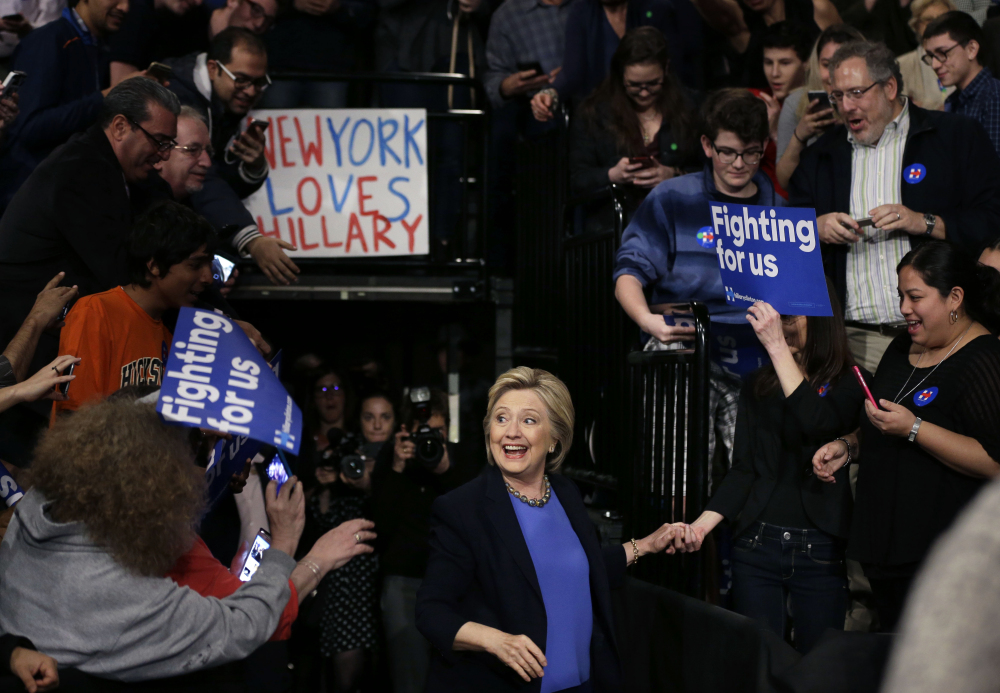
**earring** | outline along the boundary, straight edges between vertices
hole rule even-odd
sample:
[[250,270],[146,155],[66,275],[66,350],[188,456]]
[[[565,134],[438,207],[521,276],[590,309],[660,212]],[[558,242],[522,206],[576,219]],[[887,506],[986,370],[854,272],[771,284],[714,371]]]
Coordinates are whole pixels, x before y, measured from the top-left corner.
[[551,446],[549,450],[549,453],[553,453],[555,449],[555,446]]
[[952,310],[949,315],[950,323],[953,324],[957,323],[959,316],[957,312],[957,310]]

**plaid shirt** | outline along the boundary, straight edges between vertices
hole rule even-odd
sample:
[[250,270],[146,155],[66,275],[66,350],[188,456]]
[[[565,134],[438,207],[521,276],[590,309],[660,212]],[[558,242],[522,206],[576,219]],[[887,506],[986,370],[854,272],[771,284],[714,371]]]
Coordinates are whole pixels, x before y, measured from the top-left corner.
[[1000,153],[1000,80],[994,78],[990,70],[984,67],[965,89],[957,90],[947,98],[945,106],[946,111],[970,116],[979,122],[984,128],[999,153]]
[[563,64],[566,20],[574,0],[563,0],[558,6],[545,4],[539,0],[506,0],[496,11],[491,20],[486,49],[488,68],[484,78],[486,91],[494,107],[501,107],[506,101],[500,93],[500,84],[506,77],[518,71],[516,63],[538,61],[545,72],[550,72]]

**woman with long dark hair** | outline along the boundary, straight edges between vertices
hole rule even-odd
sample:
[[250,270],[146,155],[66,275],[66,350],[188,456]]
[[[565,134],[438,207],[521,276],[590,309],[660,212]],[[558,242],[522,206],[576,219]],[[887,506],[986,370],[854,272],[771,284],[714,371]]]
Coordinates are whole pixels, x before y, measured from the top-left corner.
[[826,485],[814,476],[811,462],[814,452],[829,439],[842,437],[857,429],[864,393],[851,372],[853,366],[839,303],[833,290],[828,284],[833,317],[780,316],[769,304],[760,302],[749,308],[748,318],[772,362],[753,374],[740,394],[732,468],[700,517],[677,536],[674,549],[686,552],[699,549],[705,536],[724,519],[730,522],[734,539],[732,558],[734,607],[737,612],[757,620],[782,638],[786,632],[786,603],[790,595],[794,620],[794,645],[800,652],[808,652],[827,628],[843,629],[848,601],[844,551],[850,526],[851,496],[846,468],[837,474],[837,485]]
[[671,72],[667,41],[657,28],[640,27],[625,34],[613,56],[609,74],[595,91],[581,105],[571,126],[570,141],[570,185],[574,194],[584,194],[614,183],[631,186],[640,193],[640,197],[664,180],[700,168],[703,162],[698,143],[694,113],[695,105]]
[[1000,474],[1000,342],[1000,273],[978,263],[954,244],[936,240],[923,243],[903,257],[897,268],[901,312],[907,323],[907,332],[894,339],[881,359],[871,389],[879,408],[866,401],[859,435],[830,443],[818,451],[814,460],[817,476],[825,480],[852,460],[859,462],[855,507],[847,556],[860,562],[870,582],[883,631],[893,631],[915,574],[931,546],[988,479]]

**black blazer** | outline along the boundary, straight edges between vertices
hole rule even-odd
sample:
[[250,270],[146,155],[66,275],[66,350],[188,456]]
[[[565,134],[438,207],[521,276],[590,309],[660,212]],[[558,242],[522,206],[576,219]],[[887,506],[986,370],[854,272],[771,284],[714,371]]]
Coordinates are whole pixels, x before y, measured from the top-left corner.
[[[811,463],[812,454],[822,445],[857,429],[865,395],[853,376],[848,373],[840,377],[822,398],[805,380],[786,400],[781,390],[758,401],[753,394],[753,378],[743,387],[739,400],[734,447],[733,465],[706,508],[719,513],[733,524],[733,537],[738,536],[754,523],[764,511],[776,486],[781,471],[779,465],[788,464],[788,443],[785,434],[789,427],[797,431],[800,448],[793,451],[797,459],[797,467],[794,471],[803,507],[809,520],[824,532],[846,539],[849,535],[853,502],[846,466],[836,473],[837,484],[824,483],[814,475]],[[872,376],[862,369],[867,382],[872,382]]]
[[[1000,235],[1000,159],[981,124],[966,116],[922,109],[909,103],[910,127],[902,159],[903,169],[912,164],[922,164],[926,170],[926,177],[917,184],[901,183],[901,203],[919,213],[933,213],[944,219],[947,237],[978,257],[982,249]],[[845,125],[837,125],[805,150],[789,186],[789,207],[814,207],[818,216],[833,212],[849,213],[852,175],[852,147],[847,138]],[[842,305],[846,305],[846,268],[847,246],[823,244],[823,255],[826,272],[835,286]],[[910,235],[911,245],[919,244],[921,237]]]
[[[541,679],[534,679],[529,685],[491,654],[452,651],[455,635],[466,622],[472,621],[513,634],[526,634],[541,650],[546,651],[547,619],[535,569],[499,469],[489,466],[478,478],[435,500],[431,522],[431,554],[426,574],[416,599],[417,626],[437,650],[428,679],[426,691],[492,693],[540,690]],[[590,582],[594,619],[591,653],[591,679],[594,693],[608,693],[622,691],[621,667],[614,635],[610,589],[623,585],[627,557],[620,545],[602,548],[574,482],[554,473],[549,480],[582,544],[590,565]]]

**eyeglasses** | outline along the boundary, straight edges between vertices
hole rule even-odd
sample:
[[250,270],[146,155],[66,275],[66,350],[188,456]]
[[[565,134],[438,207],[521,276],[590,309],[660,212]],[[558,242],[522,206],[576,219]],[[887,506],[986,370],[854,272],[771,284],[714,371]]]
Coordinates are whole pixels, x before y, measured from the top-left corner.
[[760,161],[763,155],[763,150],[757,149],[738,152],[732,149],[718,146],[713,141],[712,146],[717,153],[720,161],[724,164],[733,164],[737,158],[742,158],[744,163],[750,166],[757,165]]
[[882,81],[877,81],[865,88],[857,88],[844,91],[839,91],[839,90],[830,92],[829,97],[836,103],[841,103],[846,99],[855,102],[859,101],[864,95],[866,93],[874,87],[883,83]]
[[181,151],[195,159],[199,158],[203,152],[207,152],[210,158],[214,158],[215,152],[214,148],[211,144],[205,145],[196,144],[187,146],[176,145],[173,148]]
[[961,43],[957,43],[950,47],[934,52],[928,51],[921,59],[923,63],[929,66],[933,66],[933,62],[935,59],[942,65],[947,62],[949,53],[956,48],[962,45]]
[[315,395],[319,397],[332,397],[338,394],[342,394],[342,387],[338,385],[323,387],[319,387],[315,389]]
[[257,91],[260,93],[264,92],[272,83],[270,77],[266,74],[262,77],[254,78],[244,75],[237,76],[229,70],[226,66],[219,62],[218,65],[233,81],[236,88],[241,90],[245,90],[252,86],[256,87]]
[[147,131],[138,123],[131,118],[126,116],[126,120],[145,134],[156,146],[159,152],[164,152],[178,145],[174,139],[162,140]]
[[658,93],[664,84],[664,78],[659,79],[645,82],[638,82],[624,81],[624,86],[629,93],[638,94],[644,91],[650,94]]
[[251,0],[244,0],[247,4],[249,6],[252,18],[256,20],[265,19],[265,26],[270,26],[275,20],[275,15],[268,15],[263,7],[258,3]]

